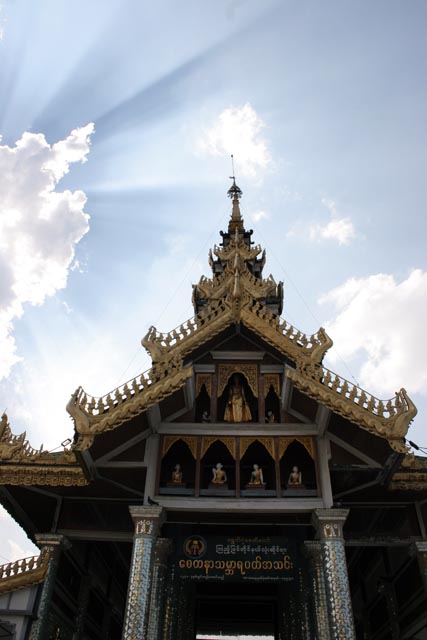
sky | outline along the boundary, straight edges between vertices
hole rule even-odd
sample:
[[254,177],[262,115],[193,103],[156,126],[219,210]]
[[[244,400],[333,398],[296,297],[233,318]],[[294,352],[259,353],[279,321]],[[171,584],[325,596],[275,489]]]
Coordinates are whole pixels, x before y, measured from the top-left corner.
[[[268,253],[265,273],[285,282],[284,318],[309,335],[324,326],[335,343],[324,364],[384,400],[404,386],[420,410],[410,430],[410,440],[427,447],[427,344],[423,337],[427,305],[426,211],[427,7],[425,0],[179,0],[108,0],[88,2],[84,0],[0,0],[0,411],[6,410],[13,433],[26,431],[31,445],[52,450],[73,434],[72,423],[64,408],[72,392],[80,385],[91,395],[103,395],[151,366],[139,341],[151,324],[166,332],[192,316],[191,285],[209,273],[207,254],[229,221],[230,153],[234,154],[236,180],[243,192],[241,208],[245,223]],[[0,562],[32,554],[34,548],[4,511],[0,511]]]

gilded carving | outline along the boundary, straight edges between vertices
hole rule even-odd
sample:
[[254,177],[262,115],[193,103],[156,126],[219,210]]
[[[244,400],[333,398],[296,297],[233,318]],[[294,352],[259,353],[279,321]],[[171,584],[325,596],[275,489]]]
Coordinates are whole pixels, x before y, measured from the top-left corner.
[[280,398],[281,391],[280,388],[280,375],[276,373],[265,373],[264,376],[264,393],[266,397],[269,393],[271,386],[275,394]]
[[306,450],[312,459],[314,460],[314,450],[313,439],[308,436],[282,436],[278,438],[279,452],[279,459],[281,459],[285,453],[290,444],[296,441],[300,443]]
[[248,261],[258,260],[262,268],[265,262],[265,253],[260,246],[248,247],[238,229],[234,228],[227,246],[214,247],[214,254],[221,263],[223,271],[218,275],[215,270],[215,261],[211,252],[209,260],[215,276],[211,279],[202,276],[198,285],[193,286],[193,303],[197,312],[197,299],[202,299],[206,302],[197,315],[170,332],[163,335],[152,326],[141,341],[155,364],[170,357],[184,356],[219,333],[222,329],[232,323],[244,323],[274,346],[292,358],[307,358],[314,362],[319,363],[332,342],[322,327],[315,336],[306,336],[286,322],[282,320],[265,305],[265,299],[270,298],[283,299],[283,283],[276,284],[271,274],[268,278],[256,277],[251,271]]
[[246,436],[240,438],[240,458],[243,458],[247,450],[252,443],[256,441],[263,445],[268,452],[272,459],[274,460],[275,456],[274,449],[274,441],[273,437],[256,437]]
[[0,566],[0,595],[12,591],[29,587],[43,581],[47,571],[50,557],[49,553],[44,550],[40,555],[22,559],[9,563]]
[[225,445],[234,460],[236,459],[236,440],[234,437],[214,436],[202,436],[201,456],[202,459],[210,447],[214,442],[219,441]]
[[228,383],[231,376],[235,373],[241,373],[247,381],[251,390],[255,397],[258,397],[258,366],[254,364],[230,363],[232,364],[220,364],[218,367],[218,390],[217,395],[220,397]]
[[387,401],[381,401],[360,388],[320,365],[303,361],[299,361],[295,370],[287,370],[287,377],[291,379],[296,387],[310,397],[322,403],[336,413],[348,419],[367,431],[386,439],[394,450],[406,454],[408,450],[405,444],[404,438],[411,422],[418,411],[404,389],[397,392],[395,397]]
[[210,398],[212,395],[212,374],[200,373],[196,375],[196,398],[200,393],[204,385],[206,390],[206,391]]
[[73,394],[67,405],[67,410],[73,418],[79,438],[74,448],[80,450],[87,448],[92,444],[94,437],[98,434],[114,429],[147,409],[184,386],[186,380],[193,376],[193,367],[184,367],[182,362],[171,360],[155,367],[100,399],[89,398],[81,387]]
[[389,489],[394,490],[425,491],[427,488],[427,472],[398,472],[393,475],[392,481],[389,486]]
[[73,452],[65,449],[61,452],[57,453],[52,453],[43,450],[43,445],[39,450],[35,449],[31,446],[26,438],[26,432],[17,436],[12,433],[6,413],[3,413],[0,422],[0,461],[15,462],[22,461],[35,463],[45,465],[58,465],[70,463],[76,464],[76,458]]
[[0,484],[8,485],[24,485],[28,486],[35,485],[58,486],[84,486],[88,484],[87,480],[82,469],[76,466],[53,466],[25,465],[19,464],[15,465],[0,466]]
[[197,452],[197,436],[175,435],[165,435],[163,441],[162,457],[164,457],[173,445],[180,440],[187,444],[194,458],[196,458]]
[[147,535],[152,535],[154,531],[154,521],[149,519],[140,519],[142,520],[137,520],[135,523],[135,534],[138,535],[144,534]]

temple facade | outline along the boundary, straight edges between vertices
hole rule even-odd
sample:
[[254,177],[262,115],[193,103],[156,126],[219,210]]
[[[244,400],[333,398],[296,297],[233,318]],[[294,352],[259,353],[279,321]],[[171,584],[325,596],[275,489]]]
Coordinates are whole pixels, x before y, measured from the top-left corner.
[[15,436],[5,413],[0,422],[0,502],[40,548],[40,555],[0,567],[0,637],[18,640],[194,640],[198,634],[246,634],[271,636],[278,640],[427,639],[427,463],[409,452],[405,438],[417,410],[403,388],[390,400],[379,399],[324,367],[321,361],[333,342],[323,328],[307,337],[282,318],[283,284],[264,274],[266,252],[252,240],[252,230],[246,230],[240,208],[241,191],[234,181],[229,193],[232,209],[227,230],[208,256],[212,274],[193,286],[194,317],[165,335],[152,326],[141,342],[152,358],[152,368],[98,399],[78,388],[66,406],[75,426],[72,444],[57,454],[33,449],[23,434]]

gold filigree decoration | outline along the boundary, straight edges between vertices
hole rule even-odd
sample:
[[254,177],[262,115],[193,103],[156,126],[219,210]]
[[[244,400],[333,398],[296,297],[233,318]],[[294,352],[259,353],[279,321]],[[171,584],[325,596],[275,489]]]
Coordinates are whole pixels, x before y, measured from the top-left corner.
[[266,397],[271,387],[279,399],[281,393],[280,386],[280,375],[276,373],[265,373],[264,376],[264,393]]
[[162,457],[164,457],[172,446],[177,442],[180,441],[184,442],[189,448],[194,459],[196,459],[197,455],[197,436],[175,435],[165,435],[163,441]]
[[[216,262],[211,253],[209,258],[214,274],[212,279],[202,276],[198,285],[193,286],[193,299],[196,315],[169,333],[160,333],[152,325],[141,341],[155,363],[177,355],[184,357],[198,346],[211,339],[231,323],[244,323],[289,357],[305,357],[320,363],[326,351],[333,343],[322,327],[315,336],[307,336],[280,318],[264,304],[269,297],[278,300],[281,307],[283,296],[283,285],[280,281],[278,286],[271,275],[267,278],[257,277],[251,272],[250,264],[256,259],[262,270],[265,262],[265,253],[260,246],[250,248],[244,240],[240,232],[236,229],[226,246],[214,248],[214,253],[218,259]],[[220,260],[223,272],[218,274],[215,267]],[[202,307],[198,304],[198,300],[204,300]],[[262,251],[262,258],[257,258]]]
[[227,305],[224,299],[211,302],[206,308],[193,318],[188,320],[167,334],[160,333],[153,325],[140,342],[151,356],[154,365],[171,357],[182,357],[222,331],[232,322],[232,310],[231,305]]
[[0,461],[13,462],[21,461],[26,463],[30,462],[45,465],[76,464],[77,462],[75,455],[72,451],[64,449],[63,451],[57,453],[53,453],[43,450],[43,446],[39,449],[35,449],[31,446],[26,438],[26,432],[19,435],[14,435],[11,430],[6,413],[3,413],[0,422]]
[[312,336],[308,336],[298,330],[286,321],[281,319],[270,311],[266,306],[259,302],[255,303],[253,300],[243,306],[241,310],[241,321],[272,346],[278,349],[284,354],[296,361],[300,359],[309,360],[316,363],[320,363],[326,352],[333,344],[331,339],[323,328],[320,328],[318,332]]
[[236,441],[234,437],[212,436],[203,436],[202,439],[201,454],[201,458],[203,458],[208,450],[214,442],[219,441],[225,445],[234,460],[236,459]]
[[249,364],[234,363],[230,364],[220,364],[218,367],[218,390],[217,395],[220,397],[228,383],[231,376],[235,373],[241,373],[245,377],[254,396],[258,398],[258,366],[255,364]]
[[427,473],[427,458],[414,455],[412,452],[406,455],[402,461],[401,468],[404,468],[414,470],[425,470]]
[[425,492],[427,489],[427,473],[423,472],[398,472],[395,473],[389,486],[389,489],[394,490],[423,491]]
[[79,437],[74,449],[80,450],[88,448],[92,443],[96,435],[114,429],[131,419],[137,416],[184,386],[186,380],[193,376],[193,370],[191,366],[184,368],[183,361],[172,360],[160,364],[98,399],[88,396],[81,387],[73,394],[67,406],[67,410],[73,418]]
[[242,459],[250,445],[257,441],[266,449],[273,460],[275,459],[274,445],[274,441],[272,437],[258,437],[246,436],[240,438],[240,458]]
[[42,446],[39,450],[34,449],[27,440],[25,432],[17,436],[12,433],[6,414],[3,413],[0,424],[0,484],[19,485],[82,486],[88,483],[83,471],[79,465],[74,452],[69,450],[64,450],[55,454],[44,450]]
[[21,485],[28,486],[32,485],[61,486],[84,486],[89,484],[81,467],[65,466],[66,467],[57,466],[44,466],[38,465],[8,464],[6,465],[0,465],[0,484],[5,485]]
[[0,566],[0,595],[16,590],[30,587],[43,581],[46,575],[49,563],[50,555],[48,550],[43,550],[40,555],[22,559],[6,564]]
[[295,370],[288,369],[286,375],[300,391],[323,404],[336,413],[348,419],[360,427],[378,436],[388,440],[391,447],[397,452],[408,454],[404,439],[410,424],[417,413],[417,409],[404,389],[396,393],[395,397],[387,401],[380,400],[331,371],[317,364],[304,361],[299,361]]
[[198,397],[200,393],[203,386],[205,386],[206,391],[209,397],[213,396],[212,395],[212,375],[204,373],[197,373],[196,376],[196,397]]
[[311,437],[293,436],[287,437],[278,437],[279,453],[279,461],[283,457],[288,447],[295,441],[301,444],[305,448],[307,452],[313,460],[315,459],[314,452],[313,440]]

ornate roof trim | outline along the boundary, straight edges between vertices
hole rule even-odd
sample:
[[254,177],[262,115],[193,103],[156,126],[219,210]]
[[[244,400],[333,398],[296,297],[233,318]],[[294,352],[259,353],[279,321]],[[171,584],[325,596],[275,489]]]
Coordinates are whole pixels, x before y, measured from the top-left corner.
[[17,436],[12,433],[8,421],[7,416],[4,412],[0,424],[0,484],[18,485],[81,486],[88,483],[73,451],[65,449],[61,452],[55,453],[44,451],[42,446],[39,450],[34,449],[27,440],[25,432]]
[[72,396],[66,407],[68,412],[72,416],[78,436],[77,442],[74,446],[74,450],[84,450],[92,444],[96,435],[112,430],[141,413],[171,394],[183,387],[187,379],[193,376],[193,367],[184,367],[182,361],[173,358],[158,365],[120,386],[113,391],[100,398],[89,396],[80,386]]
[[34,486],[32,485],[49,486],[84,486],[89,483],[83,471],[80,466],[44,466],[33,464],[29,465],[21,463],[17,464],[0,464],[0,484],[5,485]]
[[427,491],[427,472],[422,472],[416,471],[414,472],[399,472],[395,473],[390,484],[389,489],[392,490],[419,491]]
[[[141,342],[156,363],[165,361],[171,357],[184,357],[235,322],[236,318],[236,304],[232,296],[228,296],[219,301],[211,304],[207,309],[168,333],[159,333],[155,327],[151,326]],[[239,320],[266,341],[291,359],[296,361],[303,358],[317,362],[321,361],[325,353],[332,345],[332,341],[322,327],[316,334],[308,336],[274,314],[266,307],[249,296],[245,296],[243,303],[238,305]]]
[[46,575],[49,563],[49,551],[43,551],[40,555],[26,558],[5,564],[0,566],[0,595],[16,590],[30,587],[43,581]]
[[382,438],[386,439],[394,450],[400,453],[408,453],[404,439],[410,424],[417,413],[417,409],[403,387],[392,399],[385,401],[380,400],[359,387],[346,380],[337,374],[314,362],[307,362],[299,361],[295,370],[287,369],[287,377],[292,380],[295,387],[310,397],[322,403],[336,413],[346,418],[360,427]]

